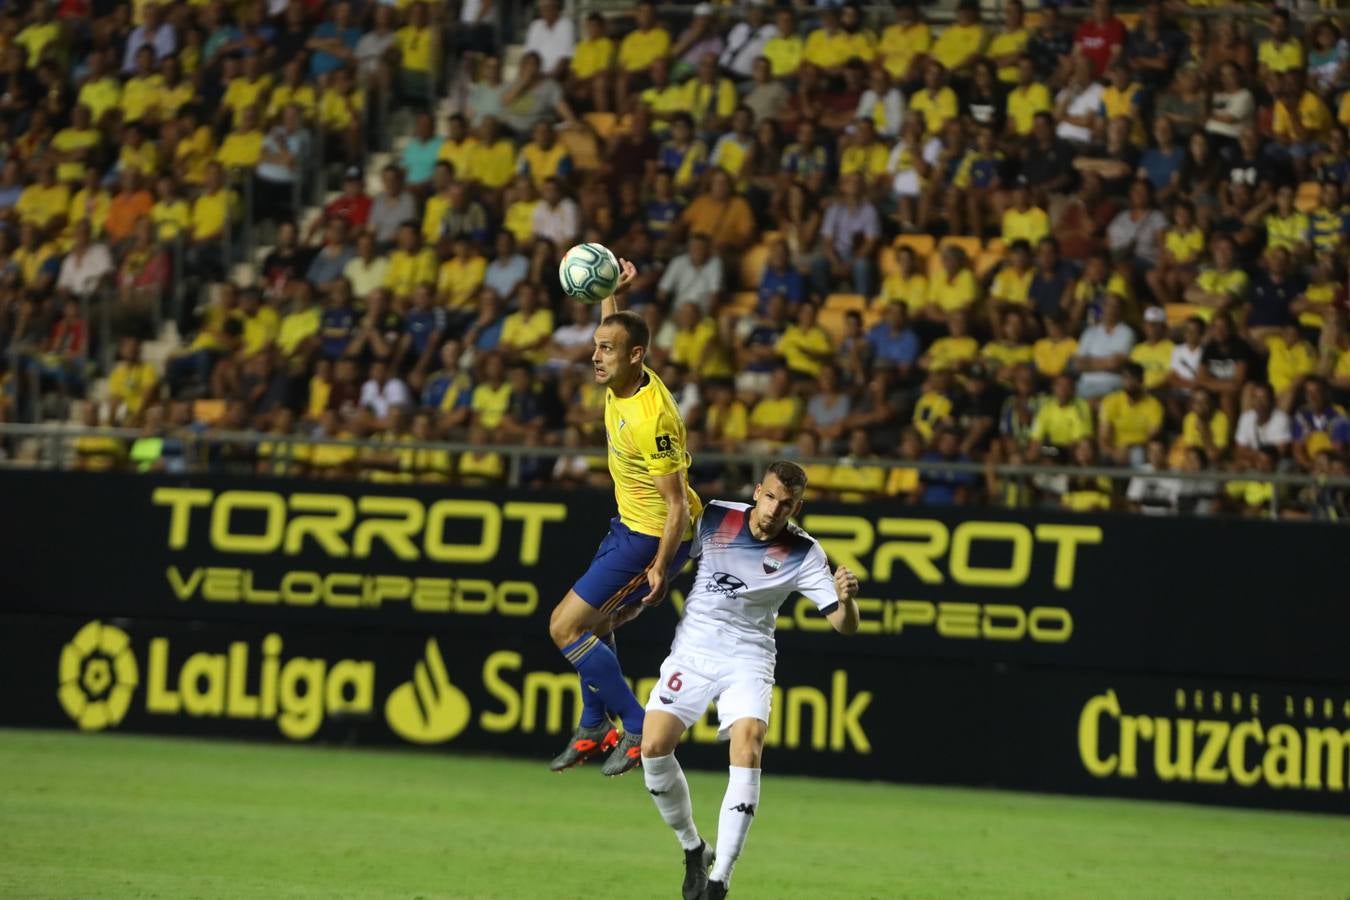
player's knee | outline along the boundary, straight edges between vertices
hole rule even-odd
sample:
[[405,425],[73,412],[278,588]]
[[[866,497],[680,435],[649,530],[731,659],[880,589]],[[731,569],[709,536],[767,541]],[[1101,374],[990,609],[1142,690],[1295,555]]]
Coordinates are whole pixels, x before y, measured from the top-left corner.
[[641,744],[641,755],[646,758],[664,757],[673,754],[676,742],[662,735],[644,732]]
[[570,614],[565,604],[559,604],[552,612],[549,624],[549,635],[558,648],[563,648],[579,639],[584,630],[583,624]]
[[730,763],[734,766],[748,768],[761,768],[763,748],[767,730],[767,724],[758,719],[746,718],[736,722],[732,729],[730,753]]

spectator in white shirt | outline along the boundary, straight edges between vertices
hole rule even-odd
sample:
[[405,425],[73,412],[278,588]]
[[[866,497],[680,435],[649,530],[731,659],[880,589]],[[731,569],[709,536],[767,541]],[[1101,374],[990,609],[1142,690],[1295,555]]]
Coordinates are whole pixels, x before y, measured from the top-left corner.
[[1172,352],[1168,376],[1166,402],[1169,415],[1177,419],[1183,417],[1188,406],[1191,390],[1196,386],[1202,363],[1203,341],[1206,328],[1204,320],[1198,317],[1191,317],[1185,321],[1183,341],[1175,346]]
[[658,285],[658,297],[672,309],[687,301],[697,304],[705,315],[711,314],[718,304],[724,287],[723,267],[720,258],[711,254],[709,237],[701,233],[695,233],[689,237],[687,252],[674,258],[664,272]]
[[101,243],[92,242],[89,221],[83,218],[75,224],[73,246],[62,262],[56,285],[57,289],[79,298],[91,298],[98,289],[115,271],[111,256],[106,246]]
[[593,338],[596,325],[594,313],[596,306],[574,299],[570,305],[571,323],[555,329],[548,347],[548,354],[545,364],[551,370],[558,371],[587,362],[593,349]]
[[736,24],[727,35],[725,46],[719,58],[719,67],[736,79],[746,79],[750,77],[755,59],[762,56],[763,50],[769,40],[780,35],[776,25],[766,21],[766,0],[751,0],[745,11],[746,20]]
[[574,53],[576,42],[575,28],[570,18],[562,17],[559,0],[539,0],[539,17],[529,24],[524,51],[537,53],[540,58],[542,70],[546,77],[561,78]]
[[373,426],[379,429],[388,429],[393,412],[407,409],[411,404],[411,396],[407,385],[400,379],[390,374],[388,361],[376,358],[371,365],[369,378],[362,386],[359,403],[374,419]]
[[547,178],[544,184],[541,201],[535,207],[532,218],[532,227],[535,237],[543,238],[552,242],[560,254],[574,243],[580,229],[578,204],[563,193],[561,182],[555,178]]
[[1133,331],[1121,319],[1121,298],[1113,294],[1108,296],[1103,304],[1101,321],[1085,330],[1080,339],[1077,354],[1074,358],[1074,365],[1081,375],[1078,385],[1078,396],[1091,400],[1096,400],[1120,388],[1122,384],[1121,370],[1135,341]]
[[892,139],[898,136],[904,120],[905,106],[903,95],[892,83],[888,72],[883,66],[876,66],[870,72],[868,89],[861,95],[855,115],[858,119],[867,119],[873,122],[877,133],[885,138]]
[[126,42],[122,71],[127,74],[135,73],[136,69],[136,56],[141,48],[147,46],[154,50],[156,63],[174,53],[177,48],[176,37],[173,27],[167,23],[163,22],[160,7],[152,2],[141,6],[143,24],[132,30]]
[[1253,382],[1248,387],[1251,407],[1242,413],[1238,420],[1235,438],[1237,462],[1247,468],[1257,468],[1259,455],[1266,449],[1274,450],[1282,457],[1288,453],[1292,439],[1290,418],[1283,410],[1276,408],[1272,388],[1265,382]]

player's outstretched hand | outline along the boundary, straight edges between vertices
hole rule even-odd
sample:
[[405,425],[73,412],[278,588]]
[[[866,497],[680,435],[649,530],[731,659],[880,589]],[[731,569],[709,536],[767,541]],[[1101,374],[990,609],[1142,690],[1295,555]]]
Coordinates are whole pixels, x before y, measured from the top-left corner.
[[838,595],[842,598],[852,598],[856,597],[859,587],[858,577],[845,566],[839,566],[834,575],[834,581]]
[[620,270],[620,277],[613,293],[617,295],[626,291],[636,277],[637,271],[636,266],[631,262],[625,259],[619,258]]
[[644,606],[656,606],[665,600],[668,589],[666,582],[665,573],[656,567],[652,567],[647,570],[646,576],[649,587],[649,593],[641,601]]

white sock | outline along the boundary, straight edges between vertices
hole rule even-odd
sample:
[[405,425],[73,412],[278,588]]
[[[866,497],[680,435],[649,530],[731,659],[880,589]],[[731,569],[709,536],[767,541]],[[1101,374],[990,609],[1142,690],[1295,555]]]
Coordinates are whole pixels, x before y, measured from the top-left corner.
[[696,849],[702,842],[694,822],[688,785],[682,768],[672,754],[658,757],[642,756],[642,768],[646,786],[663,819],[675,832],[682,847],[686,850]]
[[729,766],[729,781],[720,812],[716,848],[716,859],[710,875],[711,880],[728,883],[735,863],[742,850],[749,830],[759,806],[761,769]]

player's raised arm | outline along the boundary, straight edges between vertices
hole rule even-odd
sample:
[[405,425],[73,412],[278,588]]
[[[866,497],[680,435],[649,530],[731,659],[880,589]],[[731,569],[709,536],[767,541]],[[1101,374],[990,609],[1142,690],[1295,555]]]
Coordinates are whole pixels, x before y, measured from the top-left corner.
[[858,578],[846,567],[840,566],[834,574],[834,583],[839,602],[837,607],[826,616],[832,627],[839,633],[849,635],[856,633],[860,623],[860,612],[855,598],[859,587]]
[[657,605],[664,600],[669,587],[666,581],[666,574],[689,525],[690,517],[685,473],[682,469],[668,474],[653,476],[653,482],[666,504],[666,516],[655,559],[647,571],[648,593],[642,600],[643,605]]
[[601,321],[623,308],[619,296],[628,289],[636,277],[637,271],[633,263],[625,259],[620,259],[620,278],[611,296],[601,301]]

